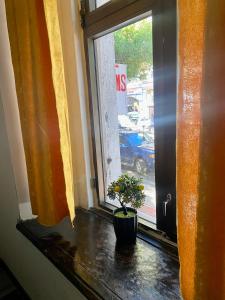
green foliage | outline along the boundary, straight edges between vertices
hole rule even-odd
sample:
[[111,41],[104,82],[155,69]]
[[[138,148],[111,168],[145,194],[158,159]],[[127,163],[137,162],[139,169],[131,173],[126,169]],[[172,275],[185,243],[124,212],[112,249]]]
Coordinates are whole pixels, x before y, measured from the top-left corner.
[[125,27],[119,30],[114,33],[115,47],[115,53],[116,63],[127,64],[127,73],[128,79],[136,78],[145,79],[147,74],[151,67],[153,62],[152,55],[152,23],[148,18]]
[[115,200],[115,199],[119,200],[120,203],[123,208],[126,204],[130,204],[132,207],[136,208],[140,208],[144,204],[145,196],[144,191],[144,187],[142,184],[142,178],[135,178],[135,177],[124,174],[119,177],[117,181],[114,181],[109,185],[107,194],[111,200]]

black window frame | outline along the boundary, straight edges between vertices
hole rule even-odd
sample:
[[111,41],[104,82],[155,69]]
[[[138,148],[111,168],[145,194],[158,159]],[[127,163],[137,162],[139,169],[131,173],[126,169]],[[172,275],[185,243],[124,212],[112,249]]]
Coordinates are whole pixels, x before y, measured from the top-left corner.
[[[102,155],[100,127],[99,120],[98,94],[94,47],[94,39],[139,20],[149,15],[150,10],[152,12],[153,24],[153,63],[154,85],[154,101],[155,157],[156,205],[157,220],[156,229],[165,232],[170,239],[176,242],[176,114],[177,58],[176,51],[177,47],[176,20],[176,0],[113,0],[98,8],[94,9],[95,0],[82,0],[82,21],[84,32],[84,40],[86,56],[89,91],[89,103],[92,128],[92,138],[94,165],[95,165],[96,188],[99,205],[104,204],[99,200],[104,193],[104,179],[101,160]],[[107,209],[111,206],[108,205],[102,205]]]

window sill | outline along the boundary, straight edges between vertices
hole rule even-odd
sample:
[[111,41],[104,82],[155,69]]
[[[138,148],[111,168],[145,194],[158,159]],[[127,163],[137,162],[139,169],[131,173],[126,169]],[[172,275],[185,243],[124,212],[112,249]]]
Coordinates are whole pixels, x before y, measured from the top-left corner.
[[[138,218],[138,225],[139,237],[140,237],[148,242],[150,241],[153,242],[154,240],[154,245],[158,245],[163,247],[164,248],[168,248],[171,253],[175,253],[174,254],[178,259],[177,240],[177,236],[168,237],[165,233],[162,233],[162,231],[157,230],[156,224],[153,223],[144,219],[139,215]],[[113,210],[118,207],[112,205],[105,202],[97,206],[96,209],[92,209],[92,210],[101,212],[102,215],[104,211],[106,215],[110,213],[111,219],[113,214]]]
[[26,236],[74,285],[89,299],[127,299],[131,300],[138,299],[146,300],[155,299],[181,299],[179,293],[179,284],[178,279],[179,267],[177,259],[167,251],[164,251],[139,238],[135,246],[119,247],[117,246],[112,224],[109,215],[104,217],[94,211],[87,211],[83,209],[77,209],[76,213],[76,217],[73,230],[68,219],[64,219],[59,225],[49,228],[39,225],[36,220],[21,221],[17,225],[18,230]]

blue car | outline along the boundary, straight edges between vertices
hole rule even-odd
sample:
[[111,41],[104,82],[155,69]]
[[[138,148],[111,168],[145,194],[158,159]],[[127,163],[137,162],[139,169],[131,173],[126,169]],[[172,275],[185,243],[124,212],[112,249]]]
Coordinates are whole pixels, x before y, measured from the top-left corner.
[[121,162],[122,164],[133,168],[140,174],[145,174],[152,170],[154,168],[155,158],[154,144],[152,143],[147,143],[143,136],[136,132],[132,132],[124,131],[119,133],[120,139],[120,148]]

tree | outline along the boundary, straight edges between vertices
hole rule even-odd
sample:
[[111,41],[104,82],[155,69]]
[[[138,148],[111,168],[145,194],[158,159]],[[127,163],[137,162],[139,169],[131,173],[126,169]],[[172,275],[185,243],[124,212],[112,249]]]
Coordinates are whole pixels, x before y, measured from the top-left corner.
[[148,73],[151,69],[153,61],[152,56],[152,22],[150,18],[148,18],[138,22],[125,27],[119,30],[114,33],[115,47],[115,55],[116,63],[121,64],[127,64],[127,73],[128,79],[136,78],[145,79]]

